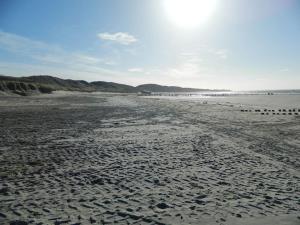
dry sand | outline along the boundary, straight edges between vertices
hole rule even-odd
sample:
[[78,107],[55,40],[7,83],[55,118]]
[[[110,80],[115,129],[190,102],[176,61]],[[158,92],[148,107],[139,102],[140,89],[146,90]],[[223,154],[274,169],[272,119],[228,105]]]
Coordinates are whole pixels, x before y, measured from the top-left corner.
[[[258,109],[251,104],[223,101],[208,101],[208,105],[200,101],[157,99],[148,99],[130,95],[106,94],[101,93],[87,94],[58,92],[54,94],[31,97],[22,97],[0,96],[0,224],[77,224],[226,224],[230,225],[277,224],[295,225],[300,223],[300,117],[296,115],[262,115],[252,110]],[[246,108],[252,112],[240,112]]]

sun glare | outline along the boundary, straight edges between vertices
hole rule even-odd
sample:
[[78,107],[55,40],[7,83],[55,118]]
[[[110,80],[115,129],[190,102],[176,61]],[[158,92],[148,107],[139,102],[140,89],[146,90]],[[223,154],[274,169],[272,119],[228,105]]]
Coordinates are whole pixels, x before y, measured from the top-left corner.
[[182,27],[183,28],[195,28],[204,23],[211,17],[216,8],[217,4],[217,0],[165,0],[164,5],[165,3],[165,9],[170,20],[178,26]]

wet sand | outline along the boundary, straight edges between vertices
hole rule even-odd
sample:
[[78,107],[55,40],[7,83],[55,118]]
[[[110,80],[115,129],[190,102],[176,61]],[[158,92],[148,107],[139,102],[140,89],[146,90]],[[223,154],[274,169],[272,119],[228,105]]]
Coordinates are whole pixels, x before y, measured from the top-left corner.
[[[295,225],[300,223],[300,115],[263,115],[254,111],[258,106],[225,101],[199,101],[144,98],[133,95],[67,93],[59,92],[54,94],[29,97],[0,96],[0,207],[0,224],[194,224],[278,224]],[[240,112],[246,108],[252,112]]]

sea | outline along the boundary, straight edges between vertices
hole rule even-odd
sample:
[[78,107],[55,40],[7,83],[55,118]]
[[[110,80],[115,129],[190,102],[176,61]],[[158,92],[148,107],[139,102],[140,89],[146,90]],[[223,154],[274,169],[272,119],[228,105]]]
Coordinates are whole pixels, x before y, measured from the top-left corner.
[[274,109],[284,108],[291,109],[300,109],[300,88],[295,90],[269,90],[247,91],[213,91],[203,92],[181,93],[168,93],[166,92],[152,93],[151,96],[146,96],[149,98],[156,98],[174,100],[183,100],[200,102],[207,103],[238,104],[242,106],[247,106],[268,107]]

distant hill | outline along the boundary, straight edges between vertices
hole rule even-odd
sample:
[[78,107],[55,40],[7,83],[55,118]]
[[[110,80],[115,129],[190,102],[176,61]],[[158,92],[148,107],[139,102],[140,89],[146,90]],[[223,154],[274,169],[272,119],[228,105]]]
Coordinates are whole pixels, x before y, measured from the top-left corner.
[[99,81],[90,83],[82,80],[77,80],[63,79],[51,76],[43,75],[39,76],[19,77],[13,77],[0,75],[0,91],[8,93],[12,93],[22,95],[29,95],[41,93],[49,93],[60,90],[65,91],[75,91],[88,92],[99,91],[106,92],[129,93],[135,93],[139,91],[135,87],[127,85],[109,82]]
[[141,91],[158,92],[196,92],[207,91],[211,91],[208,89],[202,89],[188,88],[184,88],[176,86],[163,86],[155,84],[145,84],[137,86],[137,89]]
[[46,85],[50,87],[55,90],[77,91],[92,91],[94,90],[88,82],[81,80],[77,80],[63,79],[55,77],[49,76],[29,76],[31,77],[27,77],[19,78],[22,80],[26,82],[38,83],[44,85]]
[[97,81],[95,82],[91,82],[90,85],[91,85],[97,90],[95,91],[107,92],[111,92],[128,93],[134,93],[138,92],[137,88],[129,85],[120,84],[111,82]]
[[50,93],[53,91],[57,91],[61,90],[66,91],[71,91],[92,92],[97,91],[104,92],[127,93],[137,93],[141,91],[158,92],[190,92],[211,91],[208,89],[203,89],[185,88],[174,86],[163,86],[155,84],[148,84],[140,85],[136,87],[128,85],[110,82],[101,81],[89,82],[91,83],[81,80],[63,79],[51,76],[45,75],[34,76],[24,77],[16,77],[6,76],[0,75],[0,92],[5,93],[12,93],[20,95],[29,95],[41,93]]
[[54,89],[46,85],[31,81],[24,78],[18,78],[14,77],[2,76],[0,74],[0,93],[12,93],[25,96],[28,95],[43,93],[50,93],[55,90]]

